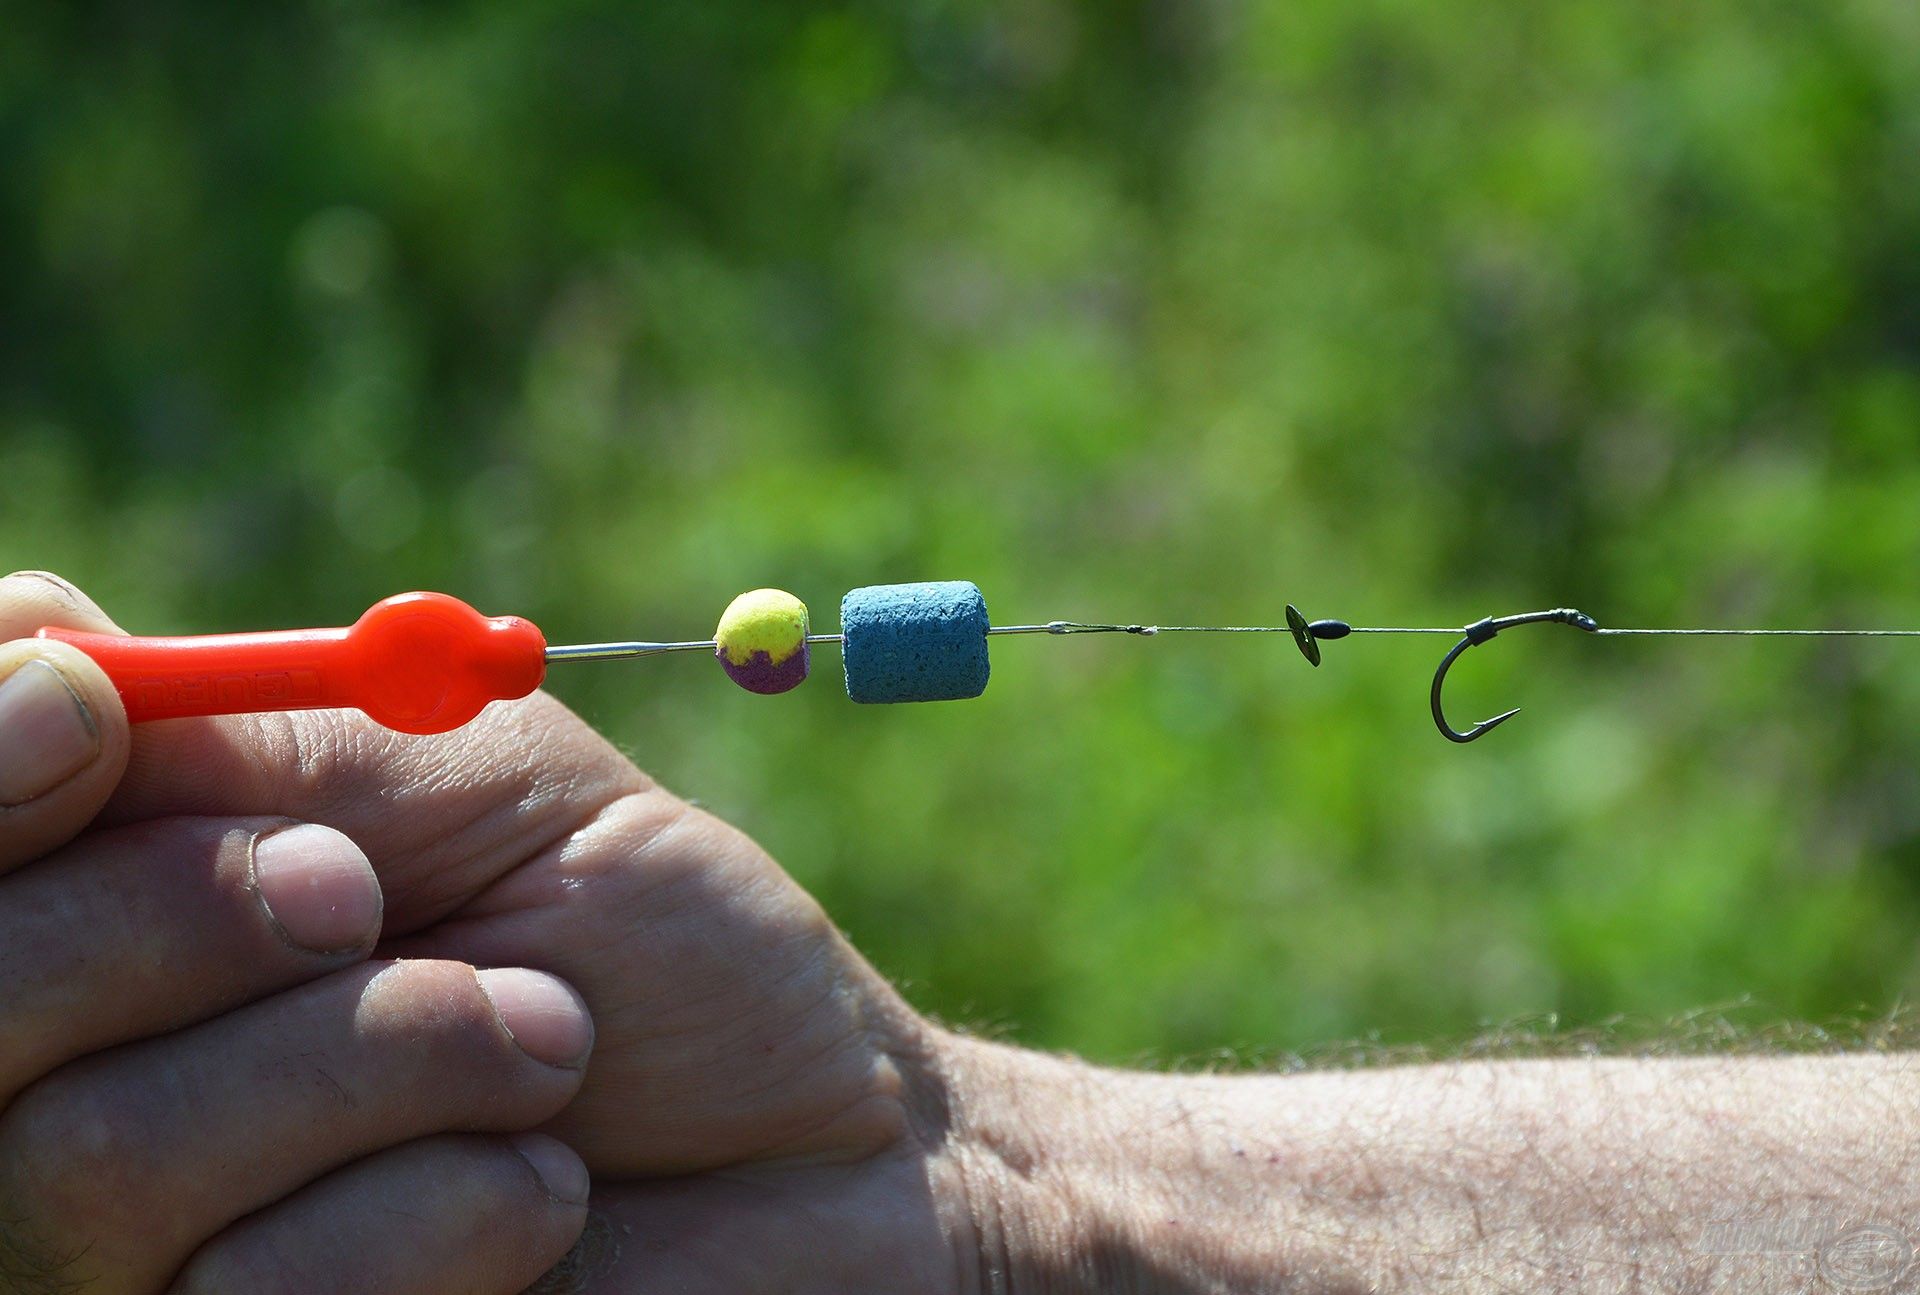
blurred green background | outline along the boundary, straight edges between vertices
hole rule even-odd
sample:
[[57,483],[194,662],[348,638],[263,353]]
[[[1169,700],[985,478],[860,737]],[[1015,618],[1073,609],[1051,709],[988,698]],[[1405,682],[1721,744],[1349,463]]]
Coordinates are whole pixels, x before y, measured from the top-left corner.
[[[787,4],[748,0],[259,5],[11,2],[0,41],[0,562],[60,569],[143,632],[344,622],[390,591],[432,587],[536,618],[556,639],[705,635],[734,592],[771,583],[800,593],[825,631],[851,585],[936,577],[978,581],[998,620],[1275,621],[1284,602],[1366,624],[1460,624],[1484,614],[1572,603],[1613,624],[1920,625],[1920,9],[1907,0],[1698,0],[1684,5],[1366,0]],[[1460,717],[1525,703],[1521,719],[1471,749],[1442,743],[1425,713],[1438,639],[1334,643],[1317,673],[1272,638],[999,640],[985,699],[913,709],[851,706],[829,648],[799,694],[753,698],[695,658],[565,669],[554,688],[664,781],[755,832],[918,1003],[949,1018],[1111,1060],[1295,1048],[1354,1034],[1417,1041],[1536,1011],[1577,1025],[1752,996],[1783,1017],[1888,1007],[1920,985],[1920,650],[1900,642],[1606,641],[1537,628],[1468,657],[1454,675]]]

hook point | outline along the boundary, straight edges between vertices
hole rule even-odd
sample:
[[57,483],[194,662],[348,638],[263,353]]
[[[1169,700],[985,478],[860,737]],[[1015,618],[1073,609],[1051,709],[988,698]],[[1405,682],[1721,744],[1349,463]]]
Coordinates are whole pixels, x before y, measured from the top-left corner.
[[1520,712],[1520,708],[1516,707],[1479,723],[1463,733],[1455,731],[1443,725],[1441,731],[1449,740],[1463,744],[1472,742],[1485,735]]

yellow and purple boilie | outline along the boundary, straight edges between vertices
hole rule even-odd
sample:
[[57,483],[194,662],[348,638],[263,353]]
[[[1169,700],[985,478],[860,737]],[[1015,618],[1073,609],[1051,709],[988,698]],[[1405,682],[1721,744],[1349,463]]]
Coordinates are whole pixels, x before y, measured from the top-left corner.
[[739,595],[726,608],[715,631],[716,657],[729,677],[746,690],[760,694],[779,694],[796,687],[807,677],[810,662],[808,610],[803,602],[792,594],[776,589],[758,589]]

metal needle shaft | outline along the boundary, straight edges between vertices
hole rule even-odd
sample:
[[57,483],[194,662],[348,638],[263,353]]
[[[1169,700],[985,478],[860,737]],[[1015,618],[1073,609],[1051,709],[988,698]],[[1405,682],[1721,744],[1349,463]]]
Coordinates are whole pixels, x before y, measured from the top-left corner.
[[700,650],[713,651],[717,645],[712,641],[688,641],[684,642],[615,642],[588,644],[548,646],[545,655],[547,662],[578,660],[620,659],[675,652]]

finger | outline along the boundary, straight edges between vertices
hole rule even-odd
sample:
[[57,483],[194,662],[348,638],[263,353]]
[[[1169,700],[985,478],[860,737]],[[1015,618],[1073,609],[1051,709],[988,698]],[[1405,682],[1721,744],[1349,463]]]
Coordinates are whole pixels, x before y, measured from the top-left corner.
[[97,814],[123,773],[129,746],[123,708],[107,677],[84,655],[64,645],[37,641],[17,643],[45,625],[107,632],[115,628],[95,604],[71,584],[47,572],[18,572],[0,579],[0,873],[73,837]]
[[348,838],[328,828],[269,820],[173,819],[95,834],[0,880],[0,1107],[30,1082],[73,1060],[111,1046],[176,1030],[363,959],[379,933],[380,889],[366,857]]
[[128,760],[130,743],[123,707],[110,681],[90,659],[65,644],[29,639],[0,643],[0,874],[71,839],[95,818],[117,785]]
[[381,1153],[333,1174],[273,1207],[240,1222],[202,1248],[171,1287],[172,1295],[222,1295],[241,1291],[272,1295],[325,1291],[333,1295],[519,1295],[568,1254],[587,1222],[588,1173],[577,1155],[553,1138],[525,1133],[512,1139],[457,1136],[434,1137]]
[[445,916],[485,886],[584,826],[615,801],[655,790],[629,760],[553,698],[538,694],[519,702],[492,706],[475,722],[452,734],[418,738],[388,731],[355,711],[313,711],[141,724],[134,757],[107,815],[111,821],[132,821],[163,814],[276,815],[335,826],[362,844],[376,860],[387,899],[388,930],[415,931]]
[[444,1131],[509,1132],[531,1128],[554,1116],[578,1090],[593,1031],[582,1003],[563,981],[521,969],[482,972],[458,963],[403,962],[350,969],[171,1036],[135,1044],[67,1066],[28,1088],[0,1119],[0,1218],[24,1218],[46,1251],[84,1257],[74,1279],[90,1281],[89,1295],[152,1290],[209,1237],[332,1170],[386,1148]]
[[0,641],[28,637],[44,626],[105,633],[119,633],[119,629],[95,602],[70,582],[55,574],[39,571],[20,571],[0,579]]

